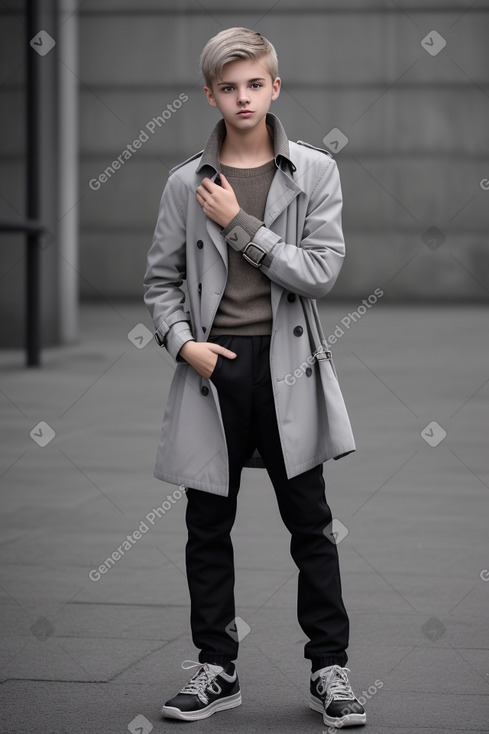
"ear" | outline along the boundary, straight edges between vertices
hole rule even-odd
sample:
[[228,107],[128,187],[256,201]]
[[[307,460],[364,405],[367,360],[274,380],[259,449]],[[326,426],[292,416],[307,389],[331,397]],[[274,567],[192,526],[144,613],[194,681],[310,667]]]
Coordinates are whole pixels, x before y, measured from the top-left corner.
[[278,77],[273,81],[272,86],[272,100],[276,100],[278,97],[280,93],[281,85],[281,81],[280,77]]
[[217,105],[212,90],[212,88],[206,86],[203,88],[208,102],[211,106],[216,107]]

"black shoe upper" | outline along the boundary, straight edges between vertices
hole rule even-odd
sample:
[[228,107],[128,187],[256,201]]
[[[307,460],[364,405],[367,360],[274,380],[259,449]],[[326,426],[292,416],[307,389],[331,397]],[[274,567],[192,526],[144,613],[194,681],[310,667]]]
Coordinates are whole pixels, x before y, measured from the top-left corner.
[[[344,672],[334,671],[332,675],[322,676],[310,681],[310,690],[312,695],[316,698],[322,701],[325,708],[325,713],[332,718],[339,718],[351,714],[365,714],[364,708],[354,696],[350,686],[345,671],[340,668]],[[338,676],[340,685],[338,687]],[[342,680],[344,685],[340,684]]]
[[240,688],[237,673],[235,676],[234,664],[230,663],[223,672],[230,676],[234,676],[232,681],[227,680],[221,673],[215,675],[204,663],[199,669],[189,682],[182,689],[179,693],[165,703],[165,707],[169,707],[176,708],[183,712],[196,711],[204,709],[210,705],[216,700],[229,697],[239,692]]

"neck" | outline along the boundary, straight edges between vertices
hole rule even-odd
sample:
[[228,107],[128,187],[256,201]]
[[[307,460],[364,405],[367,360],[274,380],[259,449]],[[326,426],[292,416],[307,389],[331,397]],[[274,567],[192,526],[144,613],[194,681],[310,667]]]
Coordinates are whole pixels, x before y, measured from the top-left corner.
[[270,160],[274,157],[274,153],[273,142],[268,130],[265,116],[255,129],[237,131],[236,129],[226,124],[226,136],[222,144],[220,152],[220,160],[224,165],[250,167],[260,165]]

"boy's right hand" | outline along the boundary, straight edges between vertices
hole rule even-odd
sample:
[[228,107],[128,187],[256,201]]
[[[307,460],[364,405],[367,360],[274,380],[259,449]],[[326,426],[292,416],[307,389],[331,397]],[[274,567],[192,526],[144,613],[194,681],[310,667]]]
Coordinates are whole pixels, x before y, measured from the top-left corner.
[[238,355],[230,350],[215,343],[203,342],[189,341],[184,344],[178,355],[187,361],[203,378],[209,378],[213,373],[219,355],[229,359],[234,359]]

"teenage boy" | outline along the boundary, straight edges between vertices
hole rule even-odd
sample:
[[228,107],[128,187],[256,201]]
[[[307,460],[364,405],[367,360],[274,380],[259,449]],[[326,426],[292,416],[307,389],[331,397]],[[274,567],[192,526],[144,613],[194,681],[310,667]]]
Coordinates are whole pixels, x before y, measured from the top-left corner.
[[283,521],[291,534],[291,554],[298,568],[298,620],[307,638],[305,657],[311,660],[310,705],[333,727],[365,723],[365,711],[353,694],[346,671],[349,620],[343,602],[336,544],[330,541],[332,516],[325,497],[322,463],[355,450],[350,424],[318,317],[315,299],[330,292],[345,257],[341,220],[342,197],[336,164],[325,151],[289,141],[279,120],[268,112],[272,101],[279,96],[281,83],[275,49],[261,34],[244,28],[230,28],[209,40],[200,56],[206,99],[221,115],[203,151],[171,170],[163,195],[145,277],[145,301],[153,316],[157,341],[177,363],[163,422],[155,469],[158,479],[187,486],[187,530],[186,563],[191,605],[192,640],[199,651],[199,663],[187,662],[199,668],[188,684],[162,707],[166,717],[194,721],[242,704],[235,664],[238,652],[239,626],[235,624],[233,547],[230,538],[243,466],[265,466],[272,482]]

